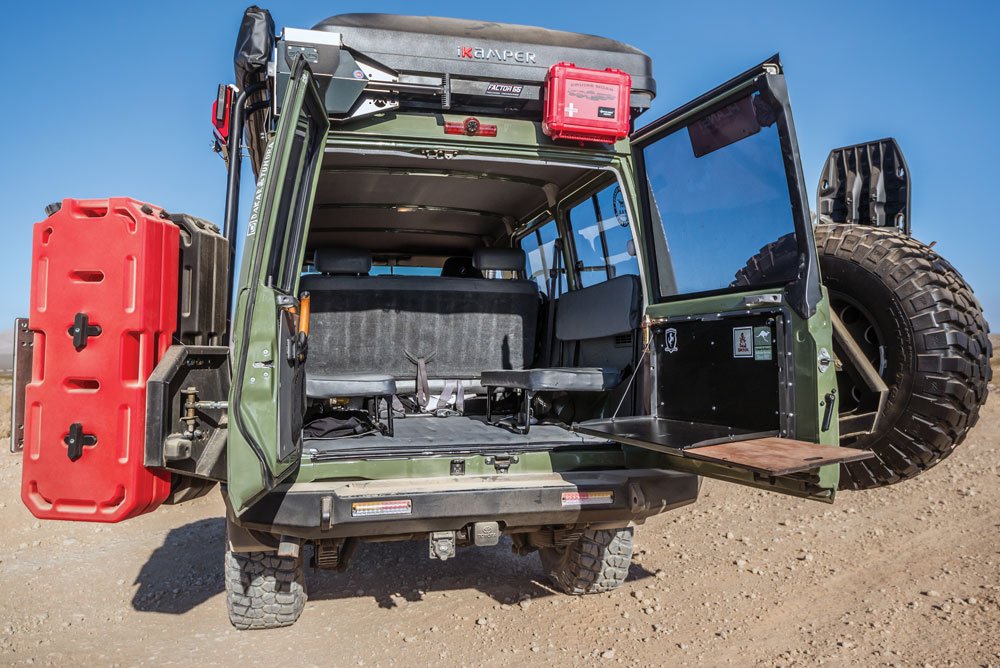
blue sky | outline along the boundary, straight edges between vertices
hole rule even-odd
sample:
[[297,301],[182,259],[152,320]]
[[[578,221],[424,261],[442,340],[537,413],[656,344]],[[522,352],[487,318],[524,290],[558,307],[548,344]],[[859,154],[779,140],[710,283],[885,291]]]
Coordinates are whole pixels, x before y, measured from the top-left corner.
[[[280,26],[309,27],[332,12],[371,11],[478,18],[603,35],[633,44],[653,55],[659,93],[648,121],[776,52],[782,52],[808,184],[811,193],[830,148],[886,136],[897,137],[906,155],[913,181],[913,232],[954,263],[975,288],[991,320],[1000,323],[1000,291],[994,235],[1000,221],[995,205],[996,162],[1000,154],[1000,41],[996,37],[999,3],[881,2],[789,3],[715,2],[501,2],[312,2],[264,2]],[[16,316],[27,313],[31,230],[47,203],[66,197],[131,196],[222,223],[225,180],[223,162],[210,151],[210,106],[217,82],[231,82],[233,42],[246,1],[158,3],[21,2],[5,9],[6,68],[0,122],[6,133],[0,190],[6,238],[0,272],[0,331]]]

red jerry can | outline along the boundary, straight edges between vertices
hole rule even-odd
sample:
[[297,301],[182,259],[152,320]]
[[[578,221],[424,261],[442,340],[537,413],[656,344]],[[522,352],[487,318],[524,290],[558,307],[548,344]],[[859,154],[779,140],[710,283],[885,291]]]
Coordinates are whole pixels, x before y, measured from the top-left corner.
[[22,501],[37,518],[116,522],[156,509],[167,497],[171,485],[169,472],[144,467],[146,381],[169,346],[177,324],[179,230],[159,208],[126,197],[95,200],[65,199],[57,212],[34,226],[29,328],[34,334],[32,378],[26,387],[22,484]]

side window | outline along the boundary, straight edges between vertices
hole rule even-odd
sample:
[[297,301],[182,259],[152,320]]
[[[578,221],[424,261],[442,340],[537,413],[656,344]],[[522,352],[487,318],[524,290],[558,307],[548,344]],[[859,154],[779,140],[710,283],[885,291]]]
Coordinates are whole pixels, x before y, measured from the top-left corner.
[[620,185],[612,183],[573,206],[568,213],[570,226],[572,230],[578,270],[582,287],[587,287],[615,277],[628,274],[637,275],[639,270],[626,207]]
[[[549,290],[550,271],[554,266],[554,257],[555,241],[558,237],[558,232],[555,221],[550,221],[536,228],[520,239],[520,245],[527,257],[528,278],[533,280],[539,285],[539,290],[548,294]],[[565,266],[560,267],[559,280],[555,291],[556,295],[561,294],[566,286],[563,278],[565,274]]]
[[292,138],[287,169],[280,184],[281,190],[276,219],[277,223],[273,238],[268,265],[268,284],[286,292],[291,292],[302,269],[299,263],[302,241],[308,219],[313,183],[310,178],[314,171],[316,161],[322,154],[323,135],[304,117],[298,124]]

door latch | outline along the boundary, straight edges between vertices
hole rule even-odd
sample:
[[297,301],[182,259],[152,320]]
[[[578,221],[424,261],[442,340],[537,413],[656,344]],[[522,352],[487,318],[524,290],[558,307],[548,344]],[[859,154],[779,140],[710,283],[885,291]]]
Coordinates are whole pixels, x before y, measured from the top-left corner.
[[519,458],[515,455],[497,455],[495,456],[488,457],[484,460],[486,465],[493,465],[498,473],[507,473],[511,465],[519,463]]
[[781,301],[781,293],[767,293],[765,294],[755,295],[749,296],[744,298],[743,303],[744,307],[769,306],[780,305]]

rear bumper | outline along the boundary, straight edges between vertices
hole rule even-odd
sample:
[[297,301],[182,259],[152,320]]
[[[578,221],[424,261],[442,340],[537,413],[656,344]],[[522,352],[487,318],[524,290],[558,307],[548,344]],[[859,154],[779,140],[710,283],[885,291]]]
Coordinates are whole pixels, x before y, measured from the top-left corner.
[[[235,522],[244,528],[309,539],[343,537],[390,536],[460,529],[473,521],[498,521],[504,529],[548,525],[591,523],[629,523],[694,502],[698,496],[699,478],[692,474],[655,469],[629,469],[610,471],[519,475],[515,474],[391,480],[295,483],[276,489],[244,512]],[[356,503],[409,500],[409,507],[405,513],[380,516],[360,516]],[[608,492],[612,493],[595,503],[581,505],[576,501],[578,492]]]

